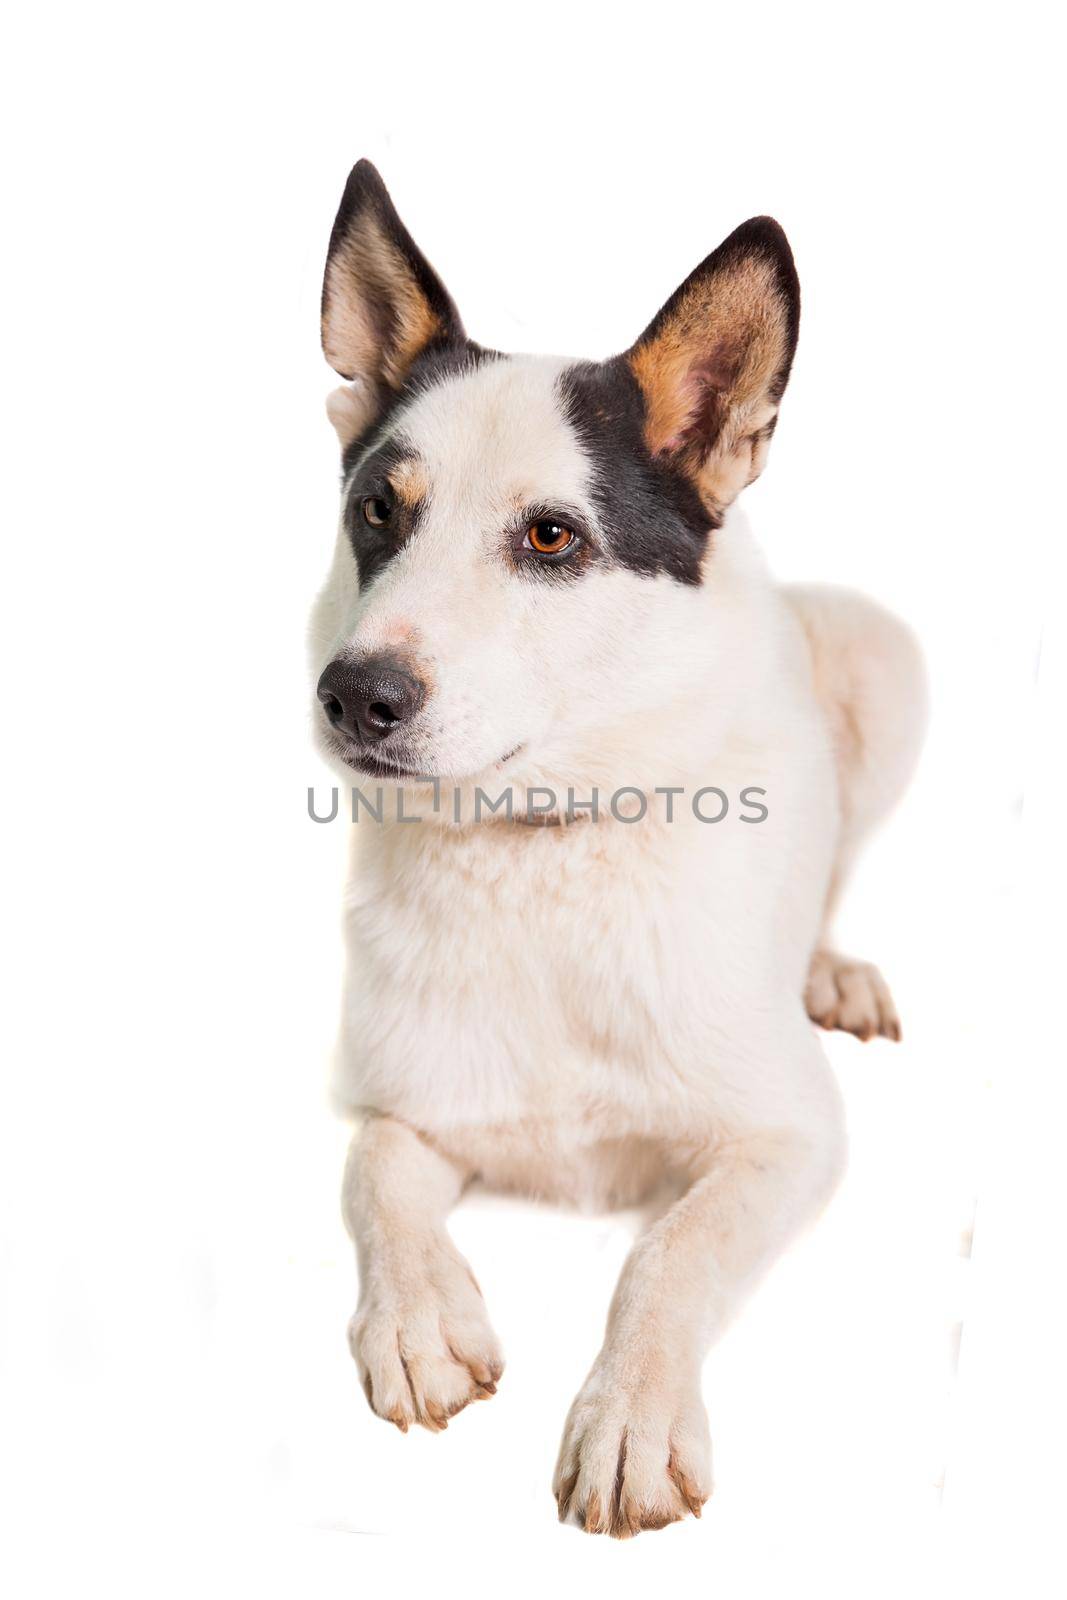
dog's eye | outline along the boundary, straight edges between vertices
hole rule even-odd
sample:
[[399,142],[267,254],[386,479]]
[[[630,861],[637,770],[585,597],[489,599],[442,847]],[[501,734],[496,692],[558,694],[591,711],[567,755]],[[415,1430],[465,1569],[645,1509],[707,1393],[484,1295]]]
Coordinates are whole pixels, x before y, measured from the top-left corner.
[[546,520],[531,524],[527,530],[524,542],[525,546],[542,555],[560,555],[577,543],[576,536],[570,529],[554,521]]
[[361,506],[362,515],[367,524],[374,528],[384,528],[390,520],[391,509],[387,501],[380,497],[371,496],[363,499]]

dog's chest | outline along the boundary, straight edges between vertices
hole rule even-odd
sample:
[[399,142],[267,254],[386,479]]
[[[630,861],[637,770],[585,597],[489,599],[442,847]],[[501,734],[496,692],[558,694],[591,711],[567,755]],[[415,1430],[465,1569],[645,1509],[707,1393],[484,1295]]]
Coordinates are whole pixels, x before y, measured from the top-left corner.
[[[618,828],[581,824],[565,829],[486,828],[474,836],[426,830],[418,837],[378,834],[352,878],[348,915],[349,969],[341,1089],[343,1099],[407,1118],[427,1130],[475,1122],[598,1115],[609,1128],[656,1121],[658,1108],[676,1107],[687,1075],[707,1072],[707,1043],[733,1002],[768,970],[758,953],[760,915],[747,840],[722,850],[692,829]],[[749,910],[741,913],[740,891],[747,879]]]

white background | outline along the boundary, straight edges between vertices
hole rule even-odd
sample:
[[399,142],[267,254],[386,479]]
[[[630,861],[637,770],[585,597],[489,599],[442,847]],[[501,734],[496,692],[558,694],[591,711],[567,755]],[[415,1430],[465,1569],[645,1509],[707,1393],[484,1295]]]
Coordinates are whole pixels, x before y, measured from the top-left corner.
[[[599,7],[535,6],[37,6],[14,22],[4,59],[4,650],[8,947],[1,1244],[4,1489],[12,1593],[331,1594],[685,1589],[732,1596],[977,1593],[987,1583],[1039,1597],[1058,1590],[1049,1532],[1062,1513],[1062,923],[1059,762],[1064,674],[1059,452],[1064,280],[1052,8],[1009,5]],[[929,652],[934,710],[928,751],[912,796],[867,858],[848,905],[848,945],[884,966],[905,1019],[902,1047],[828,1039],[852,1120],[852,1170],[824,1223],[780,1268],[706,1367],[719,1487],[703,1518],[622,1546],[556,1527],[549,1483],[562,1416],[593,1355],[628,1235],[623,1222],[475,1201],[455,1217],[510,1358],[499,1395],[436,1436],[401,1437],[367,1412],[342,1337],[355,1285],[336,1200],[345,1134],[324,1094],[338,1000],[341,831],[307,821],[306,787],[332,781],[310,752],[303,627],[334,538],[336,450],[322,407],[332,379],[317,349],[317,302],[325,243],[349,165],[369,154],[479,341],[508,348],[605,355],[628,344],[679,280],[744,217],[771,211],[791,235],[805,292],[800,349],[767,474],[748,495],[748,511],[780,572],[864,586],[914,622]]]

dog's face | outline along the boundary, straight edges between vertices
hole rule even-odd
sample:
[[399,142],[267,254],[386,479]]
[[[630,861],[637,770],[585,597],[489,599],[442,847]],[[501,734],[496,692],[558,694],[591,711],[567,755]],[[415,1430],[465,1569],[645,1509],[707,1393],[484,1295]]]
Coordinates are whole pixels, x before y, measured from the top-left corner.
[[330,363],[349,381],[328,403],[344,452],[341,529],[334,566],[313,618],[319,736],[328,756],[359,773],[393,779],[482,779],[512,767],[578,780],[615,752],[654,744],[684,714],[688,686],[705,685],[718,650],[702,587],[714,582],[714,535],[731,500],[762,468],[795,348],[799,298],[790,250],[777,224],[763,218],[744,224],[689,277],[627,354],[602,363],[499,355],[468,341],[450,297],[403,227],[374,168],[362,161],[350,176],[331,239],[323,296],[323,345]]

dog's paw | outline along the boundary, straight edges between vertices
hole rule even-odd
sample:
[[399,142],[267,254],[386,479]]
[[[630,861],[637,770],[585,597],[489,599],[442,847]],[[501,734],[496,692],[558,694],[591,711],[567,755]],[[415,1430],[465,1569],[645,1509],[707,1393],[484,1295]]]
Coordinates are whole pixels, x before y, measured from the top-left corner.
[[561,1522],[573,1522],[588,1532],[628,1538],[645,1529],[659,1529],[690,1514],[698,1518],[712,1488],[710,1445],[706,1414],[696,1385],[660,1388],[647,1384],[617,1385],[595,1368],[569,1412],[553,1485]]
[[810,1018],[824,1028],[847,1031],[865,1041],[877,1035],[898,1042],[901,1037],[900,1021],[887,984],[876,966],[849,958],[832,951],[820,950],[813,956],[805,996],[806,1007]]
[[480,1293],[463,1259],[441,1250],[412,1273],[397,1273],[395,1281],[378,1279],[365,1296],[348,1329],[349,1341],[372,1410],[404,1432],[415,1422],[434,1432],[443,1431],[449,1419],[474,1400],[492,1397],[503,1370],[503,1360]]

